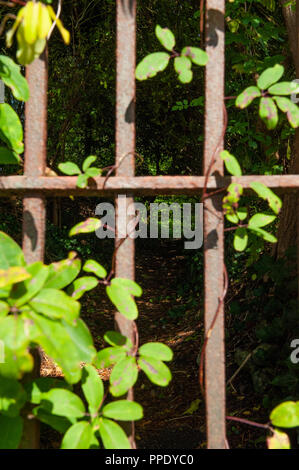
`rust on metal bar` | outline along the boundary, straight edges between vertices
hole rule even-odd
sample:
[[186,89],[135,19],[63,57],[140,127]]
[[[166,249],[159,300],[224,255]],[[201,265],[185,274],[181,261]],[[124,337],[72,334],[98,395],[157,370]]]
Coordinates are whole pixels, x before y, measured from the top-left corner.
[[[117,27],[116,70],[117,74],[116,79],[116,175],[122,177],[134,177],[135,169],[135,78],[136,56],[136,0],[117,0]],[[125,199],[126,207],[122,208],[121,190],[116,200],[116,239],[115,276],[134,280],[135,276],[135,251],[134,240],[129,237],[121,241],[121,235],[117,228],[119,219],[127,214],[126,208],[129,204],[133,202],[133,198],[129,197]],[[130,338],[133,343],[135,343],[135,334],[133,322],[125,318],[116,311],[115,320],[118,328],[121,333]],[[136,448],[134,433],[134,422],[125,424],[125,429],[128,435],[130,442],[132,448]],[[133,401],[133,388],[128,393],[127,398]]]
[[[0,179],[0,197],[7,197],[11,195],[21,195],[30,192],[35,194],[43,192],[45,196],[53,196],[62,197],[70,195],[85,197],[91,197],[112,196],[119,193],[126,194],[130,193],[136,195],[200,194],[205,185],[205,177],[201,176],[150,176],[128,177],[123,176],[111,177],[105,182],[105,177],[98,177],[90,180],[88,188],[83,189],[76,186],[77,176],[45,177],[17,176],[2,176]],[[287,193],[299,191],[299,175],[250,175],[238,177],[222,176],[212,176],[208,178],[207,185],[207,189],[211,190],[224,189],[232,182],[241,184],[245,190],[249,189],[252,182],[257,181],[263,183],[273,190],[279,193]]]
[[[207,427],[207,444],[209,449],[226,448],[225,403],[225,358],[224,335],[224,314],[223,303],[219,304],[224,288],[224,232],[222,206],[222,195],[215,195],[205,201],[204,206],[204,280],[205,298],[204,302],[205,314],[205,334],[210,334],[205,353],[205,384]],[[211,173],[216,179],[223,175],[223,163],[219,156],[219,151],[223,149],[224,121],[224,19],[225,0],[206,0],[206,50],[209,56],[209,60],[205,72],[205,131],[204,154],[204,174]],[[210,330],[217,313],[217,319],[212,330]]]
[[[30,92],[30,96],[25,108],[25,150],[24,173],[32,178],[37,178],[45,173],[46,161],[47,121],[47,83],[48,79],[47,70],[47,54],[45,51],[40,58],[35,60],[31,65],[26,68],[26,76],[29,86]],[[31,193],[29,190],[23,200],[23,247],[24,253],[27,263],[32,263],[38,261],[43,261],[45,240],[45,221],[46,215],[45,198],[42,192],[38,193]],[[31,410],[25,408],[23,435],[20,446],[21,448],[30,449],[35,449],[39,448],[39,421],[30,419],[26,416],[31,414]],[[34,358],[34,370],[30,375],[34,377],[38,376],[40,365],[40,358],[38,350],[32,351]]]
[[[35,60],[31,65],[26,68],[26,76],[30,90],[30,98],[26,104],[25,135],[25,149],[24,172],[25,175],[34,179],[44,174],[46,166],[47,121],[47,55],[45,51],[40,58]],[[42,192],[31,194],[29,188],[23,201],[23,248],[27,262],[32,263],[36,261],[43,260],[44,255],[45,235],[45,219],[46,215],[45,202],[45,198]]]

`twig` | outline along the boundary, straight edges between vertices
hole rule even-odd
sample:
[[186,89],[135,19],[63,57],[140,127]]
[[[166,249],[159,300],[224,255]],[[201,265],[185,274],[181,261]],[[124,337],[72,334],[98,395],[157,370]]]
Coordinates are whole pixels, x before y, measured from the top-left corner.
[[[8,20],[8,19],[12,19],[16,20],[16,16],[12,14],[8,13],[9,14],[6,14],[1,24],[0,29],[0,36],[1,36],[3,32],[5,27]],[[0,3],[2,4],[1,1]]]
[[229,227],[224,229],[224,232],[236,230],[239,228],[248,228],[248,224],[238,224],[237,226],[233,227]]
[[251,351],[243,361],[239,367],[232,376],[227,382],[227,385],[231,385],[232,387],[232,382],[234,379],[242,369],[250,358],[253,355],[254,351]]
[[226,419],[229,420],[238,422],[249,425],[261,428],[271,430],[273,433],[273,428],[268,424],[263,424],[248,420],[247,419],[239,418],[231,416],[226,416]]
[[55,27],[57,23],[57,19],[60,17],[62,6],[62,0],[58,0],[58,6],[56,14],[56,17],[49,31],[47,38],[47,40],[49,40]]
[[192,414],[190,415],[182,416],[169,419],[166,421],[171,421],[181,419],[187,418],[194,417]]

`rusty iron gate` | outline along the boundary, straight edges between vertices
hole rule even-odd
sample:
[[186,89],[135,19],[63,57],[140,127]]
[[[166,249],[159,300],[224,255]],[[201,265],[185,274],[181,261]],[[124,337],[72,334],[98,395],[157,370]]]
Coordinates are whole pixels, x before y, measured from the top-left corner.
[[[25,110],[25,144],[24,175],[0,177],[0,197],[23,196],[23,247],[27,263],[43,260],[45,242],[46,196],[62,197],[72,195],[89,197],[94,196],[115,196],[117,210],[117,197],[126,193],[128,205],[135,195],[158,195],[181,194],[200,195],[203,190],[207,192],[224,189],[232,182],[241,183],[245,190],[250,188],[251,181],[259,181],[274,189],[280,189],[284,192],[299,189],[299,179],[297,175],[269,176],[249,176],[233,177],[223,176],[223,161],[214,157],[223,149],[224,130],[224,20],[225,0],[206,0],[205,17],[205,44],[209,59],[205,72],[205,130],[203,176],[134,176],[135,144],[135,77],[136,55],[136,0],[117,0],[117,21],[116,152],[116,175],[108,178],[96,177],[91,187],[82,190],[76,186],[77,177],[45,177],[47,130],[47,57],[46,52],[25,70],[31,94]],[[215,194],[204,201],[204,285],[205,331],[209,338],[205,353],[205,386],[208,448],[226,448],[225,377],[224,314],[222,298],[224,287],[224,226],[221,204],[222,194]],[[134,279],[134,240],[128,237],[116,252],[116,276]],[[116,313],[116,322],[122,333],[133,339],[134,333],[132,322]]]

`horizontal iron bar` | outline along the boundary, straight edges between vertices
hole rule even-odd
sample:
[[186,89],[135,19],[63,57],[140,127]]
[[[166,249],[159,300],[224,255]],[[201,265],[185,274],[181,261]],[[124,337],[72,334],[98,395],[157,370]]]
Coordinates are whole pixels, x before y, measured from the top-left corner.
[[[130,195],[153,195],[158,194],[162,195],[177,194],[199,194],[205,185],[205,177],[201,176],[150,176],[128,177],[115,176],[111,177],[105,182],[105,177],[98,177],[91,180],[88,188],[82,189],[76,186],[77,176],[38,177],[24,176],[4,176],[0,178],[0,197],[7,197],[14,195],[22,195],[27,192],[42,192],[50,197],[53,196],[63,196],[74,195],[84,197],[115,195],[119,192],[123,193],[130,193]],[[227,187],[231,182],[243,184],[244,189],[250,188],[250,184],[255,181],[263,183],[274,190],[283,193],[293,191],[299,191],[299,175],[249,175],[240,177],[218,176],[209,176],[207,186],[208,190],[215,190]]]

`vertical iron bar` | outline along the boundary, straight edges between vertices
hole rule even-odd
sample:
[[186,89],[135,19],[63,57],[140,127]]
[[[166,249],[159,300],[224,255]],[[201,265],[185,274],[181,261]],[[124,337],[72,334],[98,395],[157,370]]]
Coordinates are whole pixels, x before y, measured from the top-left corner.
[[[116,71],[116,168],[116,176],[125,176],[129,177],[134,176],[135,170],[135,80],[136,54],[136,0],[117,0],[117,43],[116,58],[117,62]],[[117,248],[115,263],[115,272],[116,276],[134,280],[135,276],[135,252],[134,239],[128,238]],[[134,331],[133,322],[126,319],[117,312],[115,316],[115,321],[120,332],[131,339],[134,345]],[[122,197],[117,197],[115,202],[116,204],[116,229],[118,226],[118,221],[126,215],[122,212],[127,210],[121,206]],[[132,448],[136,448],[134,436],[134,423],[126,423],[125,428],[129,438]],[[126,197],[126,207],[133,202],[133,197]],[[128,392],[128,399],[133,401],[133,389]],[[120,240],[116,237],[116,247]]]
[[[29,86],[30,92],[30,96],[25,108],[25,147],[24,170],[25,175],[38,177],[44,174],[46,166],[47,120],[47,54],[45,51],[40,58],[35,60],[31,65],[26,68],[26,76]],[[23,200],[23,247],[24,253],[27,263],[32,263],[38,261],[43,261],[45,240],[45,223],[46,213],[45,198],[41,195],[27,193]],[[31,410],[25,409],[23,436],[20,448],[35,449],[39,448],[39,421],[26,418]],[[38,351],[33,351],[34,356],[35,368],[31,375],[36,376],[39,374],[40,358]]]
[[[25,146],[24,175],[36,177],[41,176],[45,173],[46,164],[47,122],[47,56],[45,51],[42,56],[26,68],[26,76],[30,90],[30,96],[25,108]],[[23,248],[27,262],[32,263],[36,261],[43,260],[44,255],[45,235],[45,198],[41,194],[37,196],[27,194],[23,201]]]
[[[204,266],[205,278],[204,282],[205,294],[205,332],[208,334],[218,308],[218,316],[207,344],[205,358],[205,382],[208,448],[226,448],[225,417],[225,361],[224,338],[224,311],[223,306],[219,307],[219,300],[223,294],[224,282],[223,264],[224,260],[224,240],[222,206],[222,195],[217,195],[207,199],[204,204]],[[224,123],[224,21],[225,0],[207,0],[206,7],[206,50],[209,56],[209,60],[205,72],[205,131],[204,154],[204,175],[210,170],[211,162],[215,160],[211,170],[212,175],[223,175],[223,163],[219,157],[219,151],[223,149]]]

